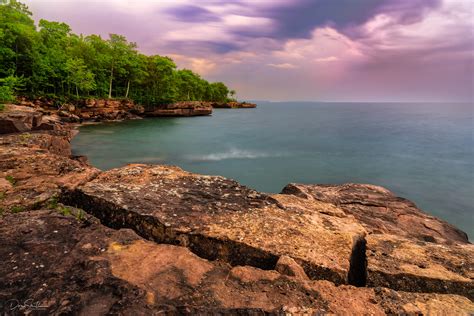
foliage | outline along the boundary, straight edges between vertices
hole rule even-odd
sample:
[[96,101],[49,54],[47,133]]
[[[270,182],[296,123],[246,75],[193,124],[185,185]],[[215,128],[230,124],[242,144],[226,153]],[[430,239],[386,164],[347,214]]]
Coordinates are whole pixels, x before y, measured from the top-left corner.
[[11,213],[18,213],[22,212],[26,210],[24,206],[19,205],[15,205],[10,208]]
[[4,110],[5,109],[5,105],[4,104],[0,104],[0,112]]
[[13,176],[9,175],[4,178],[13,186],[16,185],[16,181],[17,182],[15,178]]
[[15,99],[15,94],[19,91],[21,91],[24,87],[24,80],[21,78],[13,76],[8,76],[4,78],[0,78],[0,102],[13,102]]
[[70,27],[64,23],[40,20],[37,29],[27,7],[16,0],[0,0],[0,83],[0,102],[11,102],[16,94],[27,92],[33,97],[48,95],[56,98],[87,97],[131,98],[138,103],[149,105],[178,101],[194,100],[224,102],[235,95],[235,91],[229,89],[222,83],[210,83],[189,69],[178,70],[172,59],[157,55],[147,56],[138,52],[136,44],[130,42],[122,35],[110,34],[108,40],[96,35],[85,36],[73,34]]

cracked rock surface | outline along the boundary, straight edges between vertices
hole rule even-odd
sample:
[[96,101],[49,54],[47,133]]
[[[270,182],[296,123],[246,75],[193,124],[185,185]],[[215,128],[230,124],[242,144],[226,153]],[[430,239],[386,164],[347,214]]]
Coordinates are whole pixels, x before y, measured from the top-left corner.
[[8,314],[32,314],[32,309],[23,302],[32,302],[41,308],[34,311],[34,315],[65,314],[99,315],[218,314],[258,315],[267,313],[274,314],[441,314],[469,315],[474,313],[473,294],[473,267],[474,249],[463,232],[445,222],[424,213],[411,202],[395,196],[384,188],[369,185],[351,184],[335,186],[290,184],[279,194],[270,195],[258,192],[223,177],[198,175],[170,166],[134,164],[103,172],[88,165],[85,159],[70,156],[70,135],[64,128],[0,136],[0,313]]

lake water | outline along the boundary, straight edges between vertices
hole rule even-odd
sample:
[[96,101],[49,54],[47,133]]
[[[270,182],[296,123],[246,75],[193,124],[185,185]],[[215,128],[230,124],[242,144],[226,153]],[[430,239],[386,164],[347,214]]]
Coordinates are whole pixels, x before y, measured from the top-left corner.
[[221,175],[237,180],[241,183],[264,192],[279,192],[288,183],[336,183],[355,182],[381,185],[413,201],[426,212],[444,219],[466,231],[472,240],[474,236],[474,121],[472,104],[318,103],[306,103],[290,102],[281,103],[259,102],[257,109],[216,109],[212,116],[187,118],[160,118],[85,126],[80,128],[80,133],[73,141],[73,153],[88,156],[92,164],[101,169],[108,169],[134,162],[178,165],[186,170],[198,173]]

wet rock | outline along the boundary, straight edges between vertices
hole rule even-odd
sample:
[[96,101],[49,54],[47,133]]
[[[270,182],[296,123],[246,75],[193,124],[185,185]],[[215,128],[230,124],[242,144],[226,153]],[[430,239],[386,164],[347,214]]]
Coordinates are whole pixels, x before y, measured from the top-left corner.
[[187,101],[185,102],[175,102],[175,103],[156,106],[152,109],[146,112],[146,116],[154,117],[167,116],[175,117],[178,116],[199,116],[210,115],[212,112],[212,107],[209,102],[193,101]]
[[378,186],[363,184],[325,185],[288,184],[283,190],[283,194],[290,194],[309,199],[331,203],[341,208],[345,213],[353,215],[370,233],[386,233],[418,240],[436,243],[468,243],[468,235],[447,222],[422,212],[413,202],[396,196],[388,190]]
[[474,245],[470,244],[444,245],[418,241],[412,241],[408,239],[386,234],[372,234],[367,237],[367,246],[368,274],[367,285],[372,287],[381,286],[397,290],[416,292],[450,293],[462,295],[474,300],[474,259]]
[[130,165],[105,172],[92,181],[64,195],[62,200],[66,204],[75,205],[92,213],[112,227],[123,227],[132,228],[143,237],[161,243],[178,244],[188,247],[199,256],[212,260],[219,259],[234,265],[249,265],[264,269],[273,269],[281,255],[289,255],[300,264],[311,279],[325,279],[340,284],[348,283],[349,277],[363,262],[350,263],[356,243],[365,233],[363,227],[341,210],[327,203],[312,202],[296,197],[284,195],[269,196],[249,189],[231,180],[221,177],[203,176],[186,172],[176,167],[140,165]]

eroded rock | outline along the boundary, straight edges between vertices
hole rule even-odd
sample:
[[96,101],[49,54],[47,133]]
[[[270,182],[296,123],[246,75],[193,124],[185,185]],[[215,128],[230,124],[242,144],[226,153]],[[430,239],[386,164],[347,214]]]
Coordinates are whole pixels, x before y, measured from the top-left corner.
[[350,274],[356,269],[351,264],[352,251],[366,232],[354,219],[332,205],[315,201],[311,203],[301,198],[285,195],[269,196],[255,191],[223,177],[203,176],[186,172],[176,167],[141,165],[130,165],[105,172],[92,181],[64,195],[64,203],[78,206],[92,213],[111,226],[132,228],[145,238],[161,243],[179,244],[187,247],[200,256],[212,260],[219,259],[234,265],[249,265],[265,269],[273,269],[281,255],[289,255],[300,264],[311,279],[326,279],[339,284],[348,283]]
[[399,290],[416,292],[452,293],[465,296],[471,299],[474,298],[474,256],[474,245],[468,244],[447,245],[408,240],[404,238],[386,234],[372,234],[367,237],[368,280],[367,286],[381,286]]
[[167,116],[173,117],[184,116],[184,117],[191,116],[203,116],[212,114],[212,107],[209,102],[195,101],[177,102],[174,103],[155,106],[153,109],[146,112],[146,116],[156,117]]
[[396,196],[388,190],[378,186],[363,184],[325,185],[288,184],[283,190],[283,194],[290,194],[309,199],[331,203],[339,207],[347,213],[353,215],[370,233],[387,233],[414,239],[436,243],[468,243],[467,234],[450,224],[444,221],[423,212],[411,201]]
[[474,310],[474,305],[466,298],[453,295],[421,294],[398,292],[381,288],[373,289],[348,286],[337,286],[327,281],[304,281],[272,271],[246,266],[232,267],[223,262],[206,260],[195,255],[188,248],[145,241],[129,229],[114,230],[103,226],[94,218],[86,214],[83,219],[59,214],[57,210],[39,210],[13,214],[8,214],[0,219],[0,256],[4,259],[0,269],[0,311],[8,313],[15,302],[22,303],[28,299],[39,307],[38,313],[51,314],[124,314],[156,315],[160,313],[171,314],[239,314],[250,315],[267,313],[280,314],[344,314],[349,311],[353,314],[383,315],[387,313],[415,313],[468,314]]
[[213,108],[234,108],[232,109],[239,108],[256,108],[257,105],[253,103],[245,102],[237,102],[234,101],[230,102],[213,102],[211,103]]
[[66,154],[70,152],[69,146],[62,147],[69,144],[64,138],[47,134],[19,134],[0,137],[0,178],[8,180],[10,187],[3,191],[0,201],[0,208],[6,211],[18,212],[39,207],[53,197],[58,195],[63,188],[73,188],[90,180],[98,174],[98,170],[75,160],[70,159]]

